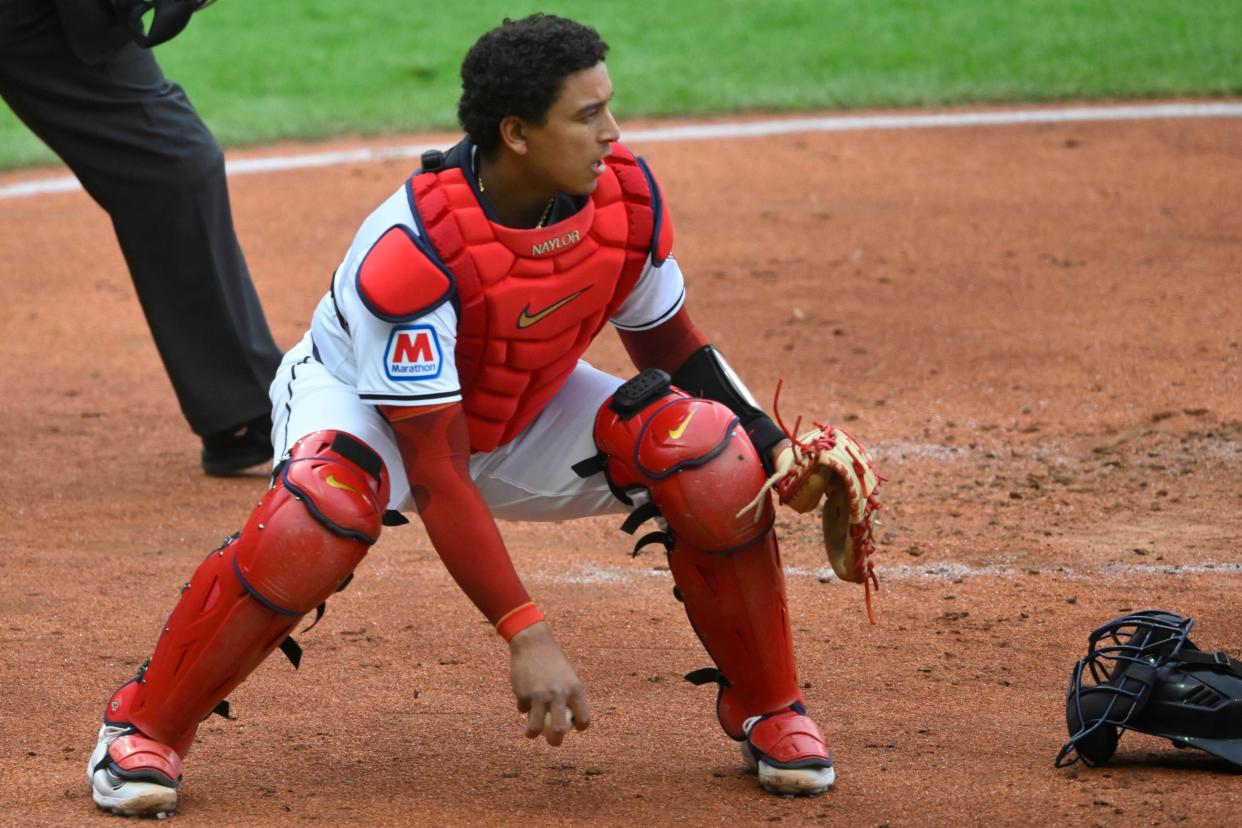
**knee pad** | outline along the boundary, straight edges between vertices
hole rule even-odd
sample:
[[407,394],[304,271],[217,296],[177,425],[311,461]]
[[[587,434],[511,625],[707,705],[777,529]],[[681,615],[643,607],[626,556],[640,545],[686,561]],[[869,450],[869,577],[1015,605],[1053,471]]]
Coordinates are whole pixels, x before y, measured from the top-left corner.
[[268,655],[285,641],[300,619],[341,587],[378,537],[387,496],[387,475],[378,454],[350,435],[331,431],[311,434],[297,442],[242,530],[206,557],[187,584],[160,637],[154,653],[135,681],[127,684],[111,700],[104,720],[111,724],[127,723],[185,757],[199,723]]
[[743,511],[765,484],[766,476],[759,455],[740,425],[739,417],[722,403],[696,398],[670,385],[668,374],[651,368],[621,386],[610,401],[597,413],[594,434],[604,472],[615,491],[645,488],[673,533],[700,549],[715,552],[743,547],[762,536],[774,522],[774,512],[769,501],[759,512]]
[[238,579],[256,600],[283,614],[300,616],[319,605],[349,576],[379,535],[388,493],[388,476],[377,454],[347,433],[329,431],[311,433],[297,442],[276,473],[276,481],[249,520],[241,536],[254,541],[239,545],[233,559]]

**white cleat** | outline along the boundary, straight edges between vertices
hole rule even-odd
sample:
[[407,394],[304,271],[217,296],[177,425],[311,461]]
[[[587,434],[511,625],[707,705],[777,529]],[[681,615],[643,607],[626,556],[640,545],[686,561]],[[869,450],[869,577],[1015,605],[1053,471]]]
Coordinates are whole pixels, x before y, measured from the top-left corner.
[[180,760],[172,750],[144,736],[131,727],[121,727],[104,724],[101,728],[96,746],[88,762],[87,775],[91,782],[94,802],[102,809],[119,815],[164,818],[172,814],[176,808],[180,781]]

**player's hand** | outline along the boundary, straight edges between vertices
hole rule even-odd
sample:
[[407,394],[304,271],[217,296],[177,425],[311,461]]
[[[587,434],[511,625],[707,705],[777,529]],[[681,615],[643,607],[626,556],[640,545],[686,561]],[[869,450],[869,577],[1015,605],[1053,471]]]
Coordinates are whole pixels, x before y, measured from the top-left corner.
[[574,670],[545,622],[539,622],[521,631],[509,642],[511,658],[511,681],[519,711],[528,714],[524,734],[533,740],[542,734],[550,746],[559,746],[571,728],[584,731],[592,721],[583,690]]

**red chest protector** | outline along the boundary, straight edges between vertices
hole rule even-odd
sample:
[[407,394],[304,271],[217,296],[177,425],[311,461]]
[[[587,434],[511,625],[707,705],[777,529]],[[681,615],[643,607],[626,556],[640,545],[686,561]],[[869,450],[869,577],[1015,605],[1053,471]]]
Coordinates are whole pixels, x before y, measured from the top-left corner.
[[549,227],[521,231],[489,221],[461,167],[418,173],[408,183],[427,240],[455,280],[460,311],[455,355],[473,452],[489,451],[510,441],[529,424],[556,394],[596,335],[634,287],[650,254],[658,264],[668,254],[672,240],[671,227],[654,181],[642,163],[620,144],[615,144],[595,191],[578,213]]

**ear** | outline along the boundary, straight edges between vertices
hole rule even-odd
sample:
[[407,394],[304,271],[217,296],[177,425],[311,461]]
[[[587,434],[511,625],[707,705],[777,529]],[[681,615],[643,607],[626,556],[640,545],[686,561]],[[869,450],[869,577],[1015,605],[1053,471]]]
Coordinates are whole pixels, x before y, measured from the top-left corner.
[[519,156],[527,155],[527,125],[520,117],[511,115],[503,118],[499,124],[499,132],[502,143]]

